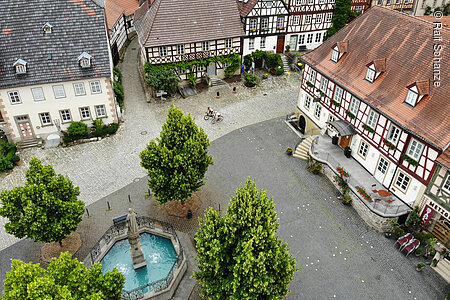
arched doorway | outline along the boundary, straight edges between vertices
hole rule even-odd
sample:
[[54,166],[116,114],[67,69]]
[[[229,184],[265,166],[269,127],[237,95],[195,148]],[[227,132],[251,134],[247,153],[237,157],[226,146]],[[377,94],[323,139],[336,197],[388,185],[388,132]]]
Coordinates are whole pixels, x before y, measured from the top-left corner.
[[299,131],[303,134],[305,133],[306,121],[304,116],[302,115],[300,115],[298,123],[299,125]]

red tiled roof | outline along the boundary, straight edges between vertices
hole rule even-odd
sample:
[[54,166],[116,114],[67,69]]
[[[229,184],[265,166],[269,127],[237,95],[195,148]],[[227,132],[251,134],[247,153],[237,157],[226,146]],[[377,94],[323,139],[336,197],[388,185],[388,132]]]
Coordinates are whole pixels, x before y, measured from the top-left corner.
[[377,73],[382,72],[386,71],[385,70],[386,60],[384,59],[377,59],[373,61],[375,69],[375,70]]
[[193,3],[192,0],[178,0],[174,1],[162,0],[155,0],[147,11],[144,16],[140,17],[136,25],[141,44],[147,47],[180,44],[198,41],[203,41],[243,36],[244,33],[235,0],[197,0]]
[[117,20],[124,12],[126,16],[132,15],[139,7],[139,0],[106,0],[105,5],[105,12],[107,20],[107,25],[109,29],[113,27]]
[[450,146],[446,151],[441,154],[437,159],[437,162],[446,167],[449,169],[450,169]]
[[416,16],[419,18],[427,21],[432,23],[434,22],[438,22],[442,23],[442,26],[446,28],[450,28],[450,16],[443,16],[439,19],[433,16]]
[[146,13],[148,9],[151,4],[150,2],[154,2],[152,1],[146,1],[135,11],[134,18],[134,19],[135,24],[137,20]]
[[[450,108],[450,86],[449,69],[450,53],[449,49],[450,29],[441,29],[442,43],[433,40],[433,24],[429,22],[389,9],[376,6],[371,8],[342,29],[314,50],[302,56],[304,60],[366,101],[410,130],[441,148],[450,140],[450,120],[449,116]],[[408,84],[431,81],[430,92],[413,109],[404,103],[408,89]],[[386,57],[386,71],[379,76],[372,84],[364,80],[367,69],[366,64],[372,60]],[[442,48],[440,54],[442,61],[439,65],[440,76],[439,87],[433,85],[433,48],[434,44],[440,44]],[[340,41],[348,41],[348,51],[336,64],[330,60],[333,45]],[[423,89],[424,85],[420,83],[418,88]]]
[[254,7],[258,1],[259,0],[250,0],[246,3],[238,3],[238,7],[240,14],[242,17],[247,16]]

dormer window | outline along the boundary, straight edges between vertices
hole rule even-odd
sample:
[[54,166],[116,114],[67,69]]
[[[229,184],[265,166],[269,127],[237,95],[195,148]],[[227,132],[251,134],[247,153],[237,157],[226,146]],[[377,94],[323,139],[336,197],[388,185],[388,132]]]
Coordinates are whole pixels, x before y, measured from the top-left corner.
[[46,33],[46,35],[52,33],[52,28],[53,26],[49,23],[48,22],[45,24],[44,25],[42,28],[45,35]]
[[78,58],[78,60],[80,67],[85,68],[89,68],[91,65],[92,56],[89,54],[85,52],[83,52]]
[[348,42],[346,41],[342,41],[344,42],[339,42],[335,44],[334,45],[332,48],[332,53],[331,60],[334,62],[338,62],[338,61],[347,51],[348,46]]
[[417,105],[423,98],[424,96],[429,94],[429,81],[419,81],[407,86],[408,90],[405,101],[405,103],[412,106],[413,107]]
[[369,68],[367,70],[365,79],[370,82],[372,83],[382,72],[385,72],[386,64],[386,60],[384,59],[378,59],[373,61],[365,66]]
[[26,68],[27,62],[21,59],[18,59],[13,65],[14,69],[15,67],[16,74],[25,74],[27,70],[27,66]]

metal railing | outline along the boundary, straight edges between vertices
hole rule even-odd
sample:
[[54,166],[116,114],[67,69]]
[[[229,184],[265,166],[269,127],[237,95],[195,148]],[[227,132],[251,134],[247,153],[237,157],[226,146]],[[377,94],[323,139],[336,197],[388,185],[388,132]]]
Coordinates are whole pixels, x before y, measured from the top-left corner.
[[[383,217],[396,217],[404,214],[413,209],[398,198],[396,196],[392,195],[394,199],[401,204],[397,204],[389,203],[383,200],[379,201],[375,201],[377,195],[368,190],[365,191],[371,196],[372,200],[370,201],[366,200],[358,193],[357,188],[360,187],[364,187],[364,185],[361,181],[354,177],[352,177],[350,173],[346,179],[348,184],[351,190],[362,203],[367,207],[374,213]],[[339,175],[336,169],[338,167],[344,167],[333,156],[328,153],[314,153],[314,144],[318,137],[316,137],[313,142],[310,150],[311,156],[315,159],[320,162],[328,165],[335,175]]]
[[[142,298],[143,295],[148,292],[153,291],[157,292],[167,287],[170,283],[173,277],[173,274],[175,270],[181,263],[183,259],[183,248],[175,230],[172,225],[166,222],[144,216],[137,216],[138,229],[153,229],[157,228],[162,229],[163,232],[173,235],[179,246],[179,252],[176,260],[165,278],[152,282],[129,291],[125,290],[122,290],[122,299],[137,299]],[[105,244],[108,245],[115,237],[126,234],[126,219],[111,226],[94,246],[90,253],[91,263],[92,264],[97,260],[101,253],[101,244]]]

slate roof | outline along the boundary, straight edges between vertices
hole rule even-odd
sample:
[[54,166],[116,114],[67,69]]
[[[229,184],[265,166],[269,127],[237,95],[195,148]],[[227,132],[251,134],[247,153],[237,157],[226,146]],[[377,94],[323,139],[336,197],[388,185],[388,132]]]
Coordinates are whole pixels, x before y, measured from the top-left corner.
[[[29,0],[25,1],[9,0],[2,0],[0,6],[0,88],[6,88],[46,83],[67,81],[98,77],[110,77],[110,66],[109,47],[106,34],[104,8],[99,5],[100,1],[86,0]],[[93,56],[91,68],[80,68],[77,58],[85,51]],[[23,75],[16,75],[13,65],[18,58],[27,61],[27,73]],[[47,22],[53,26],[51,35],[44,35],[42,27]]]
[[[345,87],[405,127],[438,147],[443,148],[450,139],[450,120],[449,116],[450,108],[450,84],[449,69],[450,53],[449,49],[450,29],[441,29],[442,43],[433,40],[433,24],[424,20],[390,9],[376,6],[371,8],[342,29],[314,50],[302,56],[302,59]],[[407,87],[414,83],[419,83],[419,88],[424,89],[422,81],[429,81],[429,93],[413,109],[404,103],[408,91]],[[386,57],[386,69],[372,84],[365,80],[367,62]],[[440,87],[434,87],[433,82],[433,48],[434,44],[441,44]],[[348,41],[347,53],[336,63],[331,61],[332,46],[341,41]]]
[[107,23],[109,29],[111,29],[115,24],[117,20],[123,13],[127,16],[134,14],[139,7],[139,0],[106,0],[105,10]]
[[198,41],[205,41],[215,39],[219,39],[244,36],[241,22],[235,0],[178,0],[174,1],[160,0],[155,0],[145,14],[137,20],[136,27],[141,45],[149,47],[180,44]]

